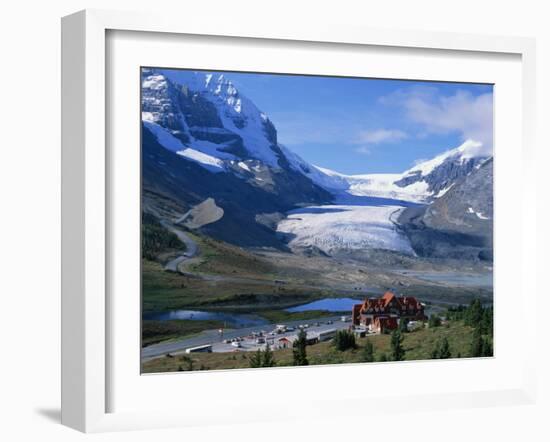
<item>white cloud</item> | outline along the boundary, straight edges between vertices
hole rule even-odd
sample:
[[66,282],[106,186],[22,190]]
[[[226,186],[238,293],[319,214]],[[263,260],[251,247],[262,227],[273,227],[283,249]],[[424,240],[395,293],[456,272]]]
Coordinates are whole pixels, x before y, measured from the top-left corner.
[[427,133],[444,134],[455,132],[459,132],[463,141],[469,139],[481,142],[483,146],[479,155],[492,154],[493,142],[493,93],[486,93],[476,96],[467,91],[459,90],[454,95],[446,96],[440,94],[436,87],[416,87],[408,90],[401,90],[379,99],[382,104],[398,106],[403,108],[408,119],[421,125]]
[[356,148],[355,151],[357,153],[368,155],[370,155],[372,152],[371,148],[369,146],[365,145],[364,145]]
[[377,129],[375,130],[367,130],[361,131],[358,135],[358,141],[361,143],[373,144],[386,143],[396,142],[407,138],[407,134],[401,130],[395,129]]

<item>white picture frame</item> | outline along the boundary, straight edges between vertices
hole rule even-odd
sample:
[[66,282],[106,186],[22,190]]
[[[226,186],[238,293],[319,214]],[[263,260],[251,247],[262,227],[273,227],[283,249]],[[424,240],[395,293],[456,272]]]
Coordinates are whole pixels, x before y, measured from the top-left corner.
[[[535,162],[534,114],[535,102],[535,44],[533,39],[408,31],[390,31],[321,24],[297,26],[264,22],[220,22],[198,17],[184,24],[176,16],[88,10],[62,18],[62,277],[62,423],[78,430],[88,432],[190,425],[207,425],[209,421],[199,407],[193,415],[183,409],[159,410],[109,411],[109,392],[113,388],[109,374],[111,359],[108,328],[111,321],[108,298],[108,244],[111,240],[107,226],[110,205],[106,122],[109,115],[107,95],[109,91],[106,79],[107,52],[106,37],[110,31],[160,33],[164,35],[193,35],[256,39],[291,42],[331,43],[359,46],[465,52],[481,55],[485,53],[514,55],[521,58],[521,150],[525,190],[534,179],[528,174]],[[413,396],[417,408],[433,409],[496,405],[504,403],[532,403],[535,399],[536,358],[533,351],[536,325],[532,319],[525,324],[526,346],[522,355],[522,376],[510,387],[506,388]],[[536,241],[534,225],[536,218],[536,193],[522,190],[521,233],[521,292],[536,293],[535,268],[531,261],[536,254]],[[395,409],[395,395],[378,397],[377,411]],[[345,404],[339,403],[341,412],[353,413],[358,398],[349,397]],[[288,408],[270,412],[270,418],[293,417],[294,409]],[[252,422],[265,420],[266,416],[252,409],[244,419]],[[343,368],[331,366],[328,376]],[[392,372],[408,369],[391,365]],[[286,370],[287,376],[293,377],[292,370]],[[526,312],[517,312],[525,318]]]

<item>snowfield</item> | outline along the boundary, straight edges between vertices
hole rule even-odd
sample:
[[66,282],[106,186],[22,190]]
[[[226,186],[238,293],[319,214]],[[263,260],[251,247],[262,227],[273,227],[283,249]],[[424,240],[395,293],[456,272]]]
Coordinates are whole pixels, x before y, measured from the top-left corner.
[[294,236],[289,243],[292,248],[314,246],[328,254],[341,250],[384,249],[414,255],[414,252],[407,238],[398,231],[392,221],[405,208],[397,205],[325,205],[297,209],[289,212],[287,217],[278,224],[277,231]]
[[424,202],[431,194],[428,190],[428,184],[424,181],[420,181],[404,187],[398,186],[394,183],[402,177],[398,174],[370,174],[351,176],[348,179],[350,186],[348,193],[357,196],[368,196],[388,198],[407,201],[418,202]]

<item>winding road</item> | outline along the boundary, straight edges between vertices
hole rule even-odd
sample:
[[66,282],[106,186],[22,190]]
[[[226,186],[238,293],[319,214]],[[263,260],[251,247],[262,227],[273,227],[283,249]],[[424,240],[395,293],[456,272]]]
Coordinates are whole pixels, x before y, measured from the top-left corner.
[[180,230],[176,228],[171,224],[164,220],[161,221],[162,226],[176,235],[180,241],[182,241],[186,246],[186,250],[182,254],[166,263],[164,267],[164,270],[175,272],[179,272],[179,265],[184,262],[198,256],[200,250],[197,243],[191,238],[186,234]]

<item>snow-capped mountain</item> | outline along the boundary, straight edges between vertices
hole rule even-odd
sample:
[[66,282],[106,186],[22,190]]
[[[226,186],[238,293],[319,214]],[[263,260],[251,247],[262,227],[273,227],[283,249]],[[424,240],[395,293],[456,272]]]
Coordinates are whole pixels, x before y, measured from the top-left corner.
[[223,215],[220,219],[201,228],[206,234],[244,246],[282,247],[281,234],[292,249],[314,248],[329,254],[341,250],[384,249],[412,255],[418,251],[399,227],[398,219],[407,207],[418,203],[425,205],[438,200],[482,166],[488,158],[480,155],[481,144],[470,140],[430,160],[423,161],[403,173],[385,174],[348,175],[312,165],[278,142],[276,128],[266,115],[250,100],[241,94],[230,80],[224,76],[181,70],[142,69],[142,138],[144,207],[151,206],[156,212],[171,211],[173,216],[180,216],[208,199],[212,199]]
[[267,115],[258,109],[253,102],[239,92],[232,82],[223,75],[206,74],[183,70],[144,70],[142,74],[142,119],[146,128],[150,130],[164,147],[191,161],[195,162],[212,172],[230,172],[254,180],[256,185],[272,185],[271,172],[284,169],[296,171],[308,178],[316,185],[336,195],[345,193],[357,196],[368,196],[388,198],[417,202],[428,202],[443,195],[457,179],[467,175],[488,158],[479,155],[481,144],[471,140],[432,159],[421,162],[403,173],[391,174],[346,175],[310,164],[299,156],[277,142],[277,131]]
[[232,83],[221,75],[216,77],[187,71],[158,70],[144,69],[142,73],[142,141],[144,208],[176,218],[211,197],[224,214],[220,220],[200,229],[215,237],[244,246],[258,246],[283,247],[272,228],[266,227],[260,220],[281,218],[282,214],[300,205],[324,204],[333,200],[332,194],[315,184],[307,177],[290,167],[277,142],[277,133],[272,123],[252,102],[238,92]]
[[478,155],[482,144],[472,140],[468,140],[458,147],[447,151],[430,160],[420,162],[413,167],[400,174],[380,174],[346,175],[327,169],[310,165],[299,157],[286,149],[282,149],[296,170],[300,170],[314,182],[320,186],[338,194],[343,192],[358,196],[368,196],[394,199],[415,202],[429,202],[444,195],[454,184],[459,179],[469,174],[483,163],[488,157]]
[[[220,172],[243,160],[257,160],[267,167],[278,168],[281,153],[277,145],[276,132],[270,120],[249,100],[240,94],[233,84],[222,75],[215,77],[190,71],[160,70],[144,70],[142,74],[142,120],[147,128],[152,131],[165,147],[192,161],[196,161],[210,170]],[[245,165],[240,165],[244,170],[248,170]]]

